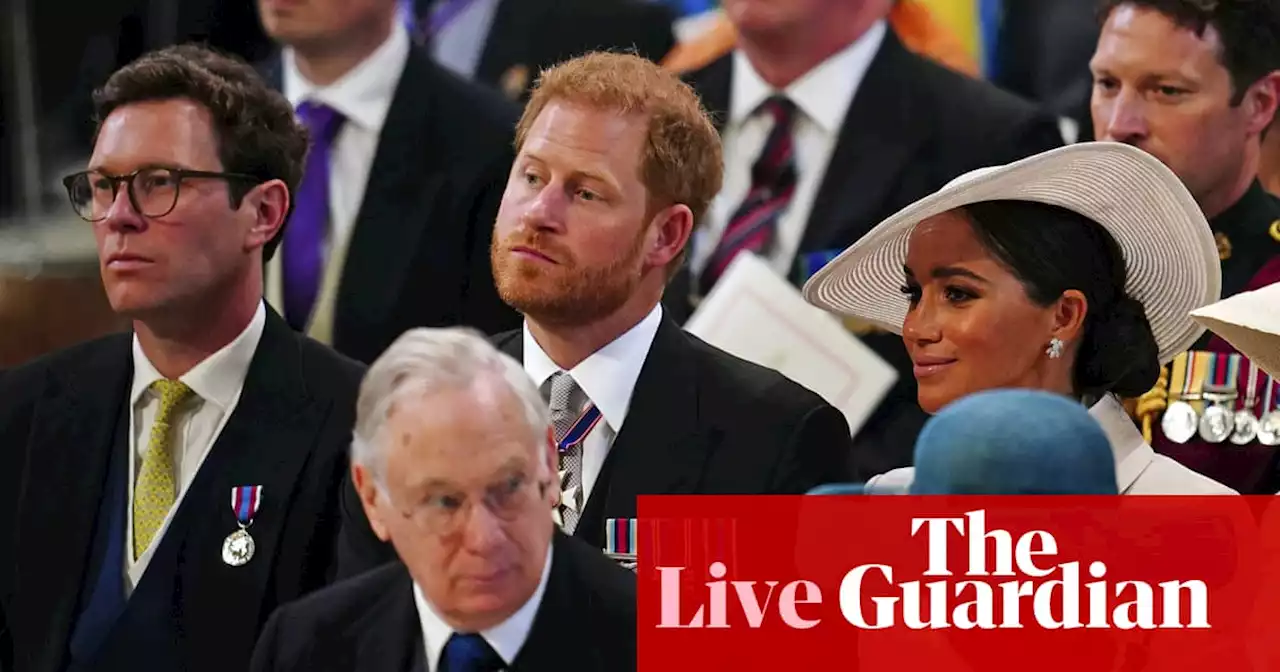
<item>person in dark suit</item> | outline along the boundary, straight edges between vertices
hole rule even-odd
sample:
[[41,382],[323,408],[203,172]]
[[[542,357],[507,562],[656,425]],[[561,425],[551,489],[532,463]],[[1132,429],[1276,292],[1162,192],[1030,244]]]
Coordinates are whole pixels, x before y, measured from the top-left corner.
[[[1280,4],[1231,0],[1206,5],[1188,0],[1109,0],[1101,4],[1102,29],[1090,66],[1095,82],[1090,106],[1098,139],[1134,145],[1159,159],[1181,179],[1207,218],[1218,245],[1224,298],[1280,282],[1280,200],[1265,191],[1258,177],[1264,135],[1273,124],[1280,99],[1280,57],[1273,46],[1280,37]],[[1255,427],[1267,415],[1268,377],[1220,336],[1208,333],[1169,364],[1156,387],[1138,401],[1136,411],[1155,450],[1244,494],[1271,494],[1280,489],[1280,455],[1273,445],[1280,441]],[[1212,392],[1214,385],[1234,398],[1221,407],[1231,411],[1226,426],[1213,432],[1211,411],[1190,407],[1184,399]],[[1217,372],[1201,383],[1194,372]]]
[[88,169],[64,179],[75,212],[93,225],[106,292],[114,311],[133,320],[133,333],[106,337],[40,358],[0,375],[0,623],[8,623],[13,672],[146,668],[174,670],[245,669],[262,625],[275,607],[328,583],[333,574],[340,488],[362,366],[296,334],[262,300],[262,267],[279,243],[307,148],[307,137],[288,104],[247,65],[189,45],[148,54],[114,74],[95,97],[100,124]]
[[512,161],[511,138],[518,111],[513,105],[482,86],[466,82],[437,66],[425,51],[412,45],[406,28],[397,20],[395,0],[313,0],[285,4],[262,0],[258,3],[266,31],[285,48],[266,68],[270,80],[284,92],[314,136],[313,148],[281,254],[267,269],[267,298],[298,329],[356,359],[369,363],[402,332],[411,327],[466,325],[494,334],[519,325],[518,315],[501,301],[495,291],[487,252],[498,202]]
[[430,49],[437,62],[464,77],[492,86],[513,100],[524,100],[538,73],[555,64],[590,51],[623,49],[657,62],[675,46],[674,13],[668,7],[643,0],[415,0],[414,34]]
[[[1005,163],[1063,144],[1057,121],[1022,100],[907,50],[886,23],[893,0],[798,0],[781,4],[764,0],[726,0],[721,5],[739,34],[735,51],[686,76],[718,121],[725,147],[725,182],[692,243],[689,267],[674,280],[664,300],[676,322],[684,321],[738,252],[746,249],[764,257],[778,272],[798,284],[888,216],[971,169]],[[857,323],[849,325],[865,342],[900,371],[899,382],[859,431],[851,468],[857,480],[909,463],[915,439],[926,417],[918,408],[910,362],[899,339]]]
[[[659,301],[673,270],[679,266],[693,225],[720,186],[721,156],[718,136],[690,87],[650,62],[631,55],[596,53],[558,65],[543,76],[517,129],[518,157],[499,212],[492,252],[496,283],[503,298],[526,316],[523,329],[494,338],[502,349],[519,360],[550,401],[562,449],[564,531],[596,546],[604,546],[608,520],[635,518],[637,496],[649,494],[738,494],[803,493],[817,484],[840,480],[851,443],[848,423],[837,409],[779,373],[733,357],[688,334],[666,315]],[[387,560],[387,550],[374,539],[347,490],[340,573],[347,576]]]
[[[428,672],[535,671],[558,669],[610,672],[636,669],[636,577],[597,550],[556,530],[552,513],[561,496],[551,415],[536,386],[516,360],[500,352],[472,329],[412,329],[395,342],[372,366],[361,388],[352,451],[352,473],[365,512],[379,538],[391,542],[400,561],[338,584],[279,610],[269,621],[252,660],[254,672],[401,670]],[[574,648],[569,640],[589,643]]]

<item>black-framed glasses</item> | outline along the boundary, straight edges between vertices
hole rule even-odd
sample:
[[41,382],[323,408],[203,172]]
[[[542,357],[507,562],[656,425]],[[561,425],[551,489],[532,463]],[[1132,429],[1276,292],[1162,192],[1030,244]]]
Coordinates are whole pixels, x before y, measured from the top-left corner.
[[172,212],[178,201],[182,181],[189,179],[221,179],[230,181],[260,183],[260,178],[247,174],[203,171],[163,167],[146,167],[125,175],[113,176],[94,170],[78,172],[64,177],[63,182],[74,210],[84,221],[97,222],[105,219],[117,197],[121,183],[127,184],[129,199],[136,212],[145,217],[162,217]]

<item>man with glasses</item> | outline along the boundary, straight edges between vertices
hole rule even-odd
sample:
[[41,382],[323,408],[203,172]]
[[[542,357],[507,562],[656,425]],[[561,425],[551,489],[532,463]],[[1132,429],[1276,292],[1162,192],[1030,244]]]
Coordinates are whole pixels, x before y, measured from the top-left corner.
[[417,329],[404,334],[372,365],[361,387],[352,452],[354,482],[373,531],[394,546],[399,561],[348,580],[280,609],[267,625],[254,656],[254,672],[293,670],[412,670],[456,672],[557,669],[619,671],[636,669],[636,577],[590,546],[557,530],[551,515],[560,498],[551,412],[520,363],[495,349],[477,333],[464,329]]
[[100,122],[88,168],[64,179],[71,203],[96,238],[105,292],[114,311],[132,320],[132,331],[64,350],[0,375],[0,619],[12,629],[0,662],[12,659],[12,670],[187,669],[245,669],[262,625],[276,606],[325,585],[332,573],[340,491],[362,366],[296,334],[263,300],[263,265],[279,244],[307,149],[307,136],[285,98],[271,90],[249,66],[195,47],[175,47],[144,56],[114,74],[94,98]]

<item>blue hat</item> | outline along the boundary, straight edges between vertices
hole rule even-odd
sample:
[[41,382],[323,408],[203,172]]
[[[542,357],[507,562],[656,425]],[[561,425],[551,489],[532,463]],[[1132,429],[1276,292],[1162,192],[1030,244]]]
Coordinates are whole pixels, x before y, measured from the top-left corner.
[[927,422],[915,445],[915,475],[909,494],[1054,494],[1058,495],[1119,494],[1113,452],[1104,431],[1081,404],[1063,396],[1042,391],[1003,389],[976,393],[948,405]]

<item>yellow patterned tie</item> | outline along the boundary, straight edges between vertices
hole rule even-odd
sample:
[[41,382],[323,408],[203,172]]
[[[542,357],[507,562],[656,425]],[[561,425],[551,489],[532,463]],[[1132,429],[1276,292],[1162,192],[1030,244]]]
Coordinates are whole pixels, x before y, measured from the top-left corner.
[[160,397],[160,407],[151,430],[149,442],[134,489],[133,504],[133,550],[135,560],[147,550],[177,496],[172,425],[176,409],[194,393],[183,382],[163,379],[153,383],[150,389]]

